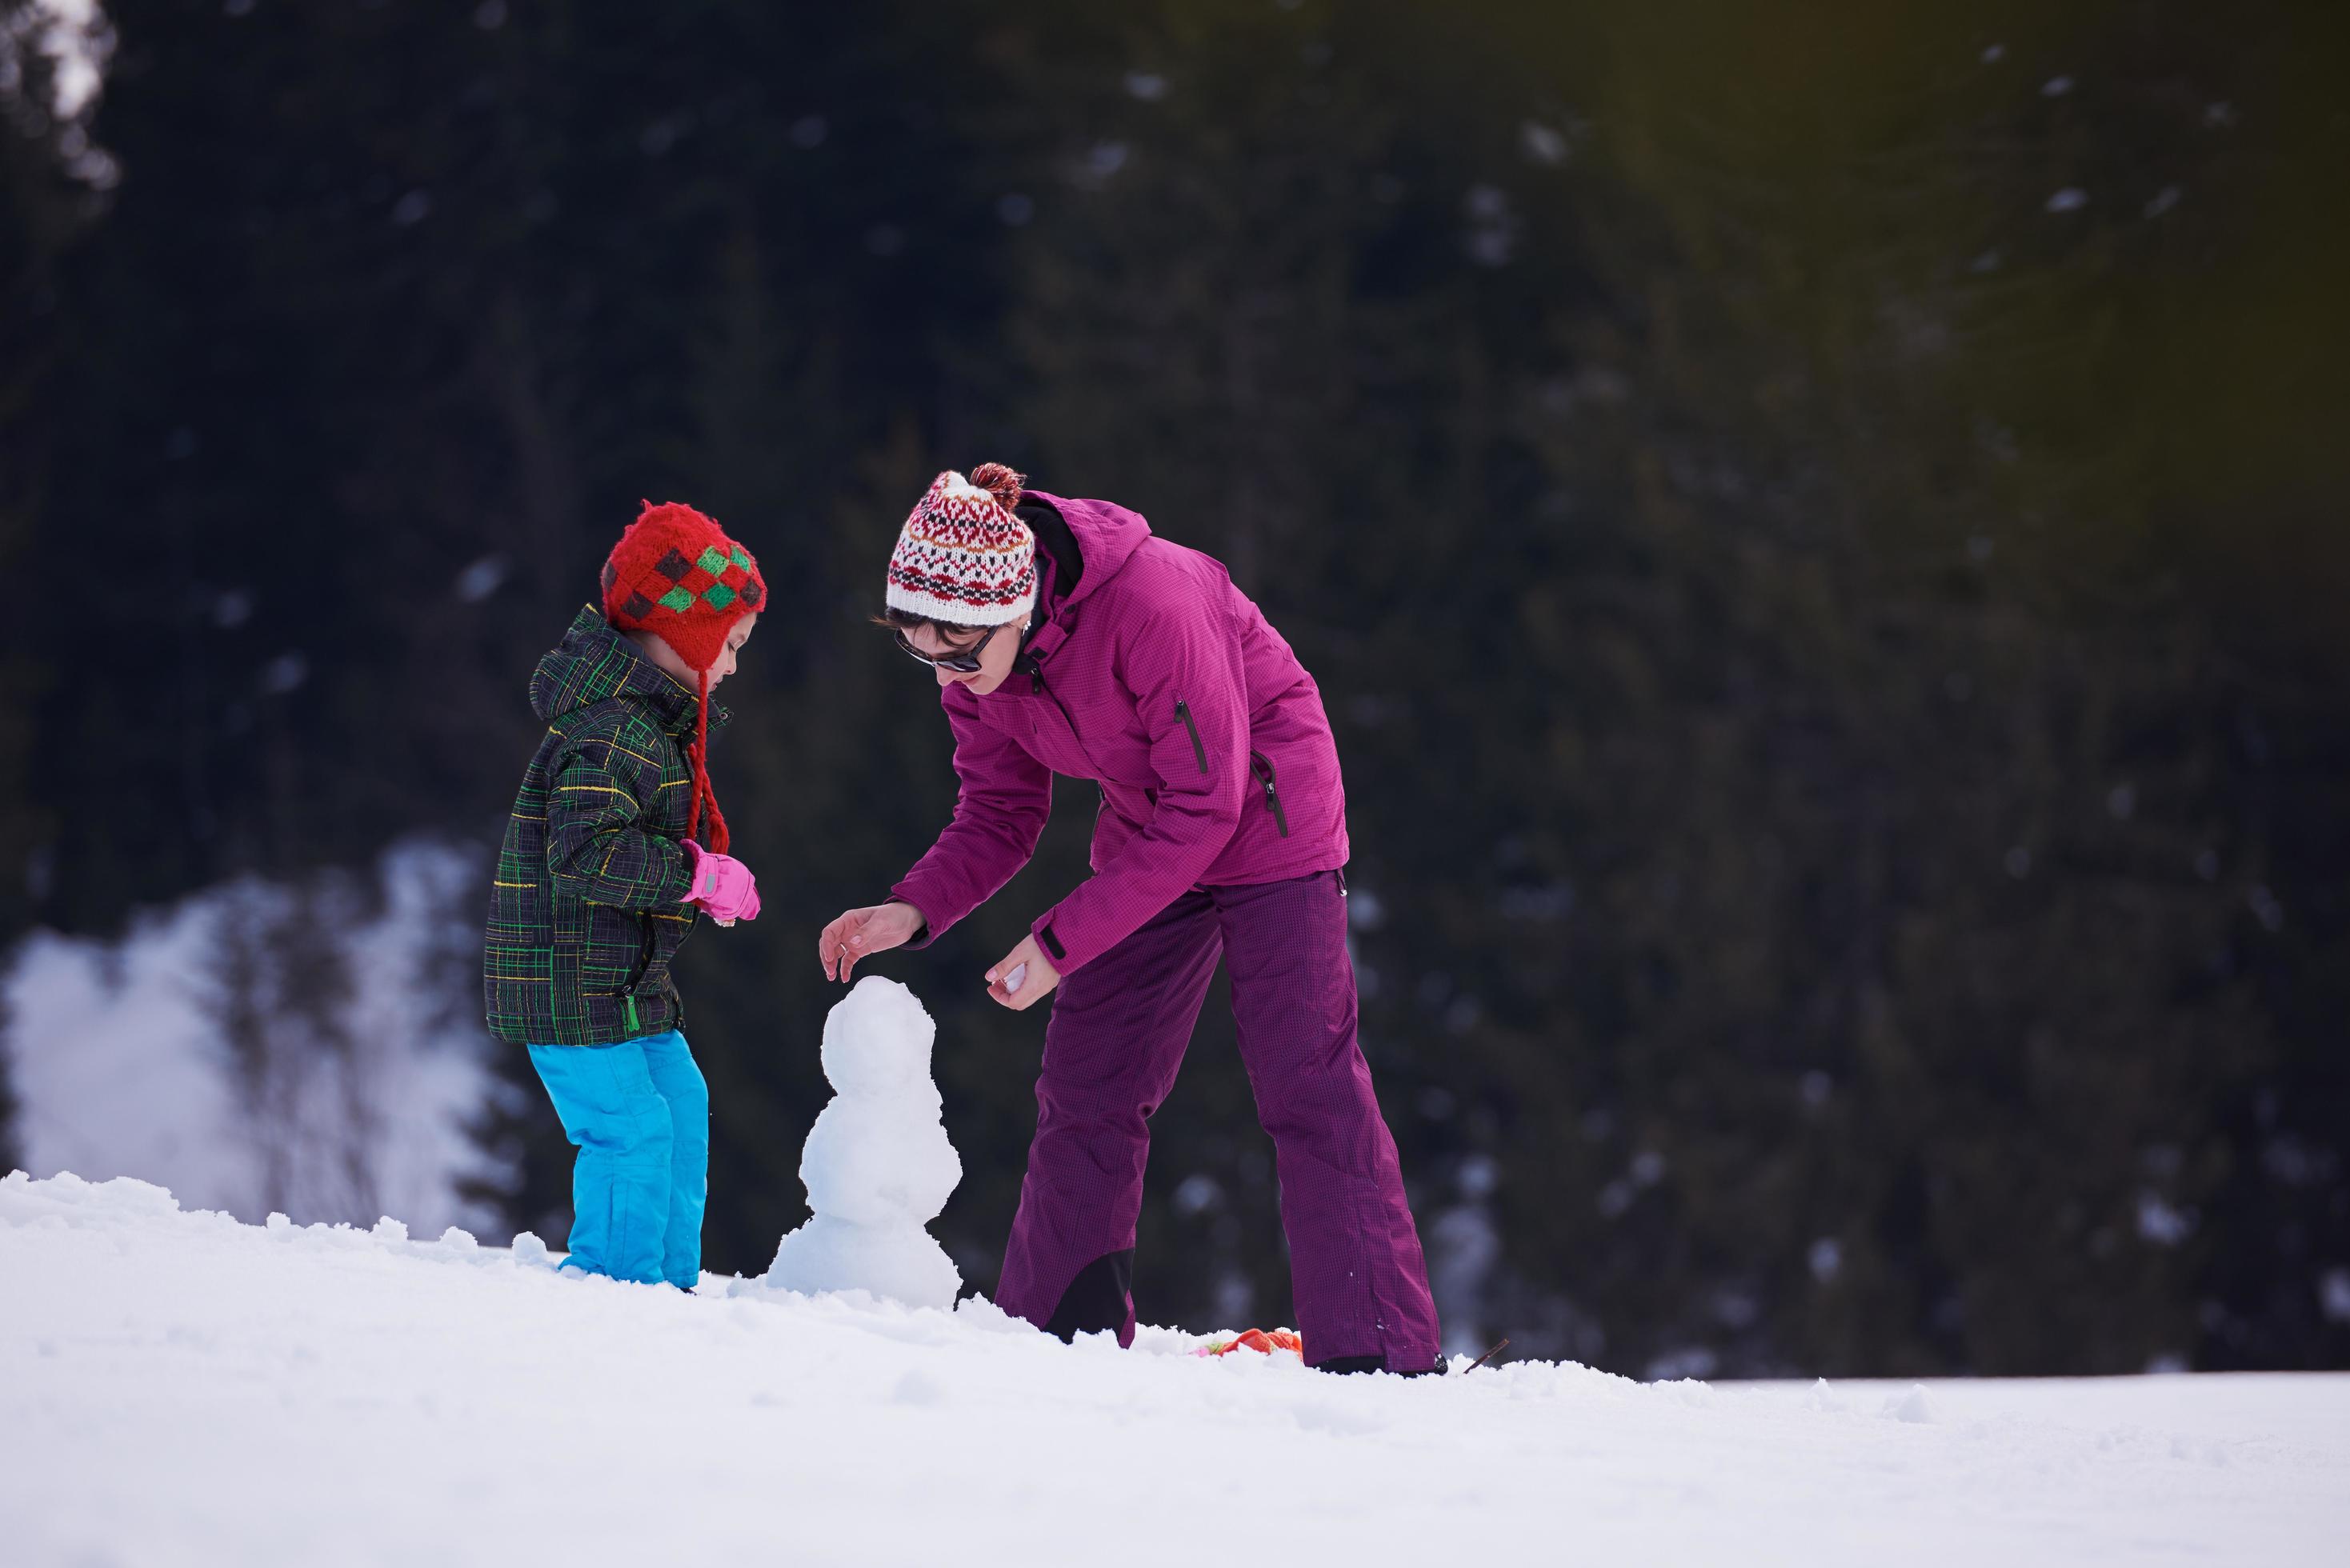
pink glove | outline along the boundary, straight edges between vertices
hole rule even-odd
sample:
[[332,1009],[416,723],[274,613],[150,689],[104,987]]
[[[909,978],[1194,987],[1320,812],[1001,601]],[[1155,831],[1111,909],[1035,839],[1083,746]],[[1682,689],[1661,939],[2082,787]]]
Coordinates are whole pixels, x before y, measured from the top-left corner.
[[744,864],[732,857],[704,850],[691,840],[683,841],[689,857],[691,888],[683,902],[693,904],[708,913],[722,925],[731,926],[738,919],[754,919],[761,909],[754,877]]

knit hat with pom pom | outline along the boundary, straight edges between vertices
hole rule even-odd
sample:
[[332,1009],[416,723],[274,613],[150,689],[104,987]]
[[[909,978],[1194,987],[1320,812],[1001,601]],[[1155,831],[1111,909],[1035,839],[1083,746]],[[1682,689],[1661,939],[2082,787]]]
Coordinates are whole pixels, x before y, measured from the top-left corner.
[[710,850],[724,854],[730,838],[709,781],[706,764],[710,669],[719,660],[734,623],[764,607],[766,587],[753,557],[713,521],[688,505],[647,503],[607,558],[602,573],[603,609],[608,620],[622,630],[658,634],[699,677],[696,738],[687,748],[695,783],[686,837],[696,840],[705,805],[711,821]]
[[888,567],[888,608],[956,626],[992,627],[1024,618],[1036,603],[1035,539],[1015,514],[1024,477],[1003,464],[987,463],[974,470],[969,479],[953,471],[941,473],[904,523]]

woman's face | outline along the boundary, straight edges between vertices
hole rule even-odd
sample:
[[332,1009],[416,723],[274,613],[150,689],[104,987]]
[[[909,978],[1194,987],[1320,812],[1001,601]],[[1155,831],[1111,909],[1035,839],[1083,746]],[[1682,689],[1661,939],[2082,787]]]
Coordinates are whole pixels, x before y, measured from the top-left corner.
[[964,685],[975,695],[984,696],[997,690],[1010,675],[1021,647],[1023,627],[1010,624],[995,629],[991,638],[989,628],[972,628],[950,635],[927,623],[904,634],[910,645],[926,657],[934,659],[965,654],[979,647],[980,670],[967,673],[933,665],[933,672],[940,686]]

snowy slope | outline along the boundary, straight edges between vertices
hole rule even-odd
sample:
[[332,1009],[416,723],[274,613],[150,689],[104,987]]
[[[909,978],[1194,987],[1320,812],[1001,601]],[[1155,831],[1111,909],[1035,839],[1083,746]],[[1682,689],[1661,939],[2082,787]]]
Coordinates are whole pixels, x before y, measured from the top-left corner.
[[776,1294],[712,1277],[697,1294],[556,1276],[528,1241],[514,1252],[377,1231],[244,1226],[223,1215],[182,1212],[160,1188],[16,1177],[0,1183],[0,1552],[9,1564],[645,1563],[2337,1563],[2350,1541],[2350,1376],[2157,1377],[2103,1382],[1804,1386],[1645,1386],[1572,1366],[1517,1364],[1443,1379],[1335,1378],[1266,1358],[1193,1359],[1186,1336],[1147,1329],[1136,1350],[1055,1344],[977,1303],[948,1314]]

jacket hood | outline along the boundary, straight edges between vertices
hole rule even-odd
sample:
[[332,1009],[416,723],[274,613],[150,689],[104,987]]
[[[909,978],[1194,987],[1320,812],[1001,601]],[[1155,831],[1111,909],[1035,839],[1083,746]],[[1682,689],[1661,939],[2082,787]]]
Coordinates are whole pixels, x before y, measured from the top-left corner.
[[[541,721],[551,722],[565,714],[615,697],[641,702],[653,711],[663,729],[674,734],[689,734],[695,727],[698,695],[653,664],[629,638],[612,627],[595,605],[583,606],[558,645],[540,659],[528,685],[531,706]],[[709,718],[712,729],[725,722],[726,710],[713,703]]]
[[1076,541],[1083,566],[1076,586],[1051,607],[1054,618],[1076,608],[1119,570],[1152,534],[1142,515],[1115,503],[1091,499],[1062,497],[1032,489],[1025,496],[1051,506],[1067,524]]

